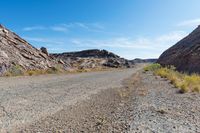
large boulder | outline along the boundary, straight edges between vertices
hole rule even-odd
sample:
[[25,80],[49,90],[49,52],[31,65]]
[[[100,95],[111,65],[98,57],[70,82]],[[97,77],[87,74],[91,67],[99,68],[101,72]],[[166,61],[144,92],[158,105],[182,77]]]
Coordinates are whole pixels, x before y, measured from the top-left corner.
[[168,66],[171,65],[175,66],[177,70],[185,72],[194,73],[192,72],[200,73],[200,26],[198,26],[193,32],[186,37],[170,48],[163,53],[159,58],[157,62],[164,66]]
[[47,54],[45,55],[49,56],[49,54],[47,50],[47,48],[43,47],[40,48],[40,49],[42,53]]

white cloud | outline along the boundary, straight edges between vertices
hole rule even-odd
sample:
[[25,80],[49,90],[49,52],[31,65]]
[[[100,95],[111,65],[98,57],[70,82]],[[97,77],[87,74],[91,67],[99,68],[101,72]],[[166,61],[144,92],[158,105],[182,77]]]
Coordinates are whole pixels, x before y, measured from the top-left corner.
[[31,27],[27,27],[23,28],[24,31],[28,31],[39,30],[45,30],[47,28],[43,26],[33,26]]
[[200,18],[196,18],[198,19],[193,19],[184,21],[179,23],[178,26],[183,26],[192,27],[200,25]]
[[48,30],[60,32],[65,32],[75,29],[84,30],[92,32],[103,32],[104,26],[102,24],[98,23],[87,23],[75,22],[73,23],[57,24],[53,26],[32,26],[23,28],[24,31],[28,31],[41,30]]
[[67,32],[68,30],[68,28],[64,26],[60,25],[61,26],[54,26],[50,27],[51,30],[61,32]]
[[54,44],[61,45],[65,43],[61,41],[58,41],[56,38],[55,40],[51,38],[44,38],[30,37],[22,37],[25,39],[31,42],[45,43],[48,44]]
[[[167,49],[171,46],[173,45],[187,35],[186,34],[186,33],[182,31],[174,31],[174,32],[153,38],[140,37],[135,39],[131,38],[122,37],[120,38],[115,38],[104,40],[84,39],[73,39],[72,38],[71,43],[79,47],[86,48],[90,48],[109,49],[115,49],[122,52],[119,52],[122,54],[119,54],[125,57],[130,59],[135,57],[146,58],[158,58],[158,57],[163,51]],[[125,51],[124,53],[121,51]]]
[[72,39],[71,42],[72,43],[79,46],[96,47],[101,48],[105,47],[118,48],[130,48],[135,49],[133,48],[140,49],[151,49],[166,48],[174,44],[181,39],[186,35],[186,33],[182,31],[177,31],[164,35],[153,38],[150,38],[140,37],[136,39],[126,38],[126,37],[107,39],[109,40],[103,40],[85,39]]

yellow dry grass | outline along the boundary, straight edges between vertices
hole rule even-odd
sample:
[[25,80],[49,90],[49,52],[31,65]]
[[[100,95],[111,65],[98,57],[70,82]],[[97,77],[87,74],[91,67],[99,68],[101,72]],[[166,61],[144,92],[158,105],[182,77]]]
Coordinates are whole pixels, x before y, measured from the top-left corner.
[[144,68],[144,71],[153,71],[154,74],[159,76],[163,78],[167,78],[175,87],[179,88],[181,93],[192,92],[200,92],[200,75],[198,74],[190,74],[190,75],[185,73],[181,73],[175,70],[175,68],[170,66],[171,67],[162,67],[158,64],[152,64]]

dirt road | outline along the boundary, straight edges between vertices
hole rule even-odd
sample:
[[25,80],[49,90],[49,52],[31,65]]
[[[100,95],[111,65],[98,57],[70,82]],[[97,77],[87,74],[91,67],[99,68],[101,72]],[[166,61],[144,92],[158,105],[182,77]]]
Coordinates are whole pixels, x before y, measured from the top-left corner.
[[175,88],[165,79],[159,77],[155,77],[152,73],[145,73],[141,71],[142,66],[138,66],[132,69],[117,70],[101,72],[96,72],[66,75],[47,75],[31,77],[0,78],[0,132],[29,132],[50,133],[54,132],[58,133],[77,133],[82,132],[87,133],[89,132],[108,133],[112,132],[117,133],[142,133],[148,132],[152,133],[169,132],[193,133],[200,132],[200,94],[196,93],[192,93],[180,94],[177,88]]
[[71,105],[75,104],[76,102],[88,99],[90,95],[95,94],[103,90],[110,88],[114,88],[122,86],[122,80],[129,77],[140,68],[135,68],[133,69],[117,70],[111,71],[99,72],[83,73],[79,74],[57,75],[47,75],[31,77],[18,77],[4,78],[0,78],[0,127],[1,131],[12,131],[24,126],[30,124],[39,119],[47,117],[52,115],[61,110],[66,108]]
[[89,99],[80,101],[73,105],[63,109],[50,116],[42,118],[23,128],[25,132],[31,131],[36,132],[54,132],[75,133],[82,132],[86,133],[90,132],[99,133],[200,133],[200,94],[196,93],[188,93],[182,94],[167,80],[159,77],[155,77],[152,73],[145,73],[140,71],[135,73],[127,79],[123,80],[122,85],[115,88],[106,89],[102,90],[98,93],[91,95]]

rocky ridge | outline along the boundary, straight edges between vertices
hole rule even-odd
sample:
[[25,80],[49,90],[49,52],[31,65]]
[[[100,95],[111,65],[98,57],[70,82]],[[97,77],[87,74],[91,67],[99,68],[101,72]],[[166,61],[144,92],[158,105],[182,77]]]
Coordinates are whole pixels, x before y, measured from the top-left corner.
[[6,72],[9,69],[15,66],[16,67],[17,66],[24,70],[46,69],[56,66],[57,62],[51,57],[49,56],[47,52],[44,52],[44,49],[40,50],[39,50],[35,48],[26,41],[13,32],[4,27],[5,26],[0,25],[0,73],[2,74]]
[[133,62],[120,57],[114,53],[103,50],[94,49],[90,50],[86,50],[77,52],[71,52],[52,54],[48,53],[48,51],[45,47],[41,47],[41,49],[38,49],[34,47],[25,40],[23,39],[13,32],[4,27],[5,26],[0,25],[0,75],[2,75],[12,70],[13,71],[18,71],[19,68],[21,70],[19,71],[40,70],[46,70],[50,68],[53,68],[58,67],[62,69],[69,70],[90,69],[94,69],[99,68],[97,69],[108,68],[128,68],[133,66],[134,64]]
[[64,53],[58,54],[52,54],[53,57],[64,62],[65,63],[70,63],[71,66],[75,68],[81,69],[88,68],[102,68],[106,67],[115,68],[129,68],[134,66],[134,62],[123,58],[119,58],[121,57],[111,52],[109,52],[105,50],[92,49],[90,50],[86,50],[75,52]]
[[196,72],[196,73],[200,73],[200,34],[200,26],[198,26],[193,32],[186,37],[170,48],[163,53],[159,58],[157,62],[164,66],[171,65],[175,66],[177,70],[191,73]]

